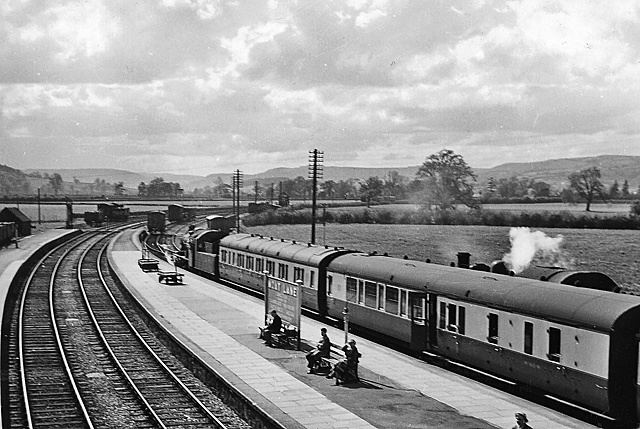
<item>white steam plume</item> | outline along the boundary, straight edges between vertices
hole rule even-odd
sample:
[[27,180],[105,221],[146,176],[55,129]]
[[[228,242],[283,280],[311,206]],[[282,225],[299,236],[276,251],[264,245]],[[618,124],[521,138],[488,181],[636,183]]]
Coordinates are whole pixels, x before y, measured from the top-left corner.
[[526,269],[532,262],[535,259],[546,265],[562,266],[568,269],[571,262],[565,255],[561,247],[564,238],[561,234],[551,238],[541,231],[531,231],[526,227],[518,227],[516,228],[511,228],[509,233],[511,245],[511,251],[503,257],[503,261],[517,274]]

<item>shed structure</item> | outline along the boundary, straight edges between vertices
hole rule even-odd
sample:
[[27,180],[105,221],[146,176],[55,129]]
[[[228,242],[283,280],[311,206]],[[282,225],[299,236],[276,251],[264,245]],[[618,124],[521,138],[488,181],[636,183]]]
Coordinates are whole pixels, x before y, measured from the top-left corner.
[[5,207],[0,213],[0,222],[12,222],[16,224],[18,235],[22,237],[26,236],[31,235],[31,231],[32,225],[31,220],[22,212],[18,208],[12,207]]

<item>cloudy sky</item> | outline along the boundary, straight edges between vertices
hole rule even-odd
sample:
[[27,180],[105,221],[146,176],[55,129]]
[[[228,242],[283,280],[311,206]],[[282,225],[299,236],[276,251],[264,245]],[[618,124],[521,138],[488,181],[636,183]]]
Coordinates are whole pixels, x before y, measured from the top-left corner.
[[368,0],[311,1],[133,0],[1,0],[0,5],[0,163],[17,168],[118,168],[136,171],[205,174],[240,170],[250,174],[281,166],[305,166],[309,149],[324,150],[326,165],[347,166],[400,167],[420,164],[429,155],[447,147],[462,155],[471,167],[488,167],[507,162],[612,154],[640,155],[640,3],[635,0],[598,1]]

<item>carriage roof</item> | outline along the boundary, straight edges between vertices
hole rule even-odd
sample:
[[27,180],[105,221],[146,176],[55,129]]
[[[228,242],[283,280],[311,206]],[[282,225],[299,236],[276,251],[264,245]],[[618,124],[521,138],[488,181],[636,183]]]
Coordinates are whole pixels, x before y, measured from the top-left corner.
[[221,246],[243,251],[247,251],[265,256],[287,260],[298,263],[314,266],[318,266],[327,258],[347,252],[347,250],[331,247],[314,245],[270,237],[265,237],[258,235],[241,233],[228,235],[221,240]]
[[640,297],[535,280],[415,261],[360,253],[341,255],[329,264],[328,270],[367,279],[376,282],[395,285],[423,292],[435,293],[499,309],[503,309],[545,319],[555,320],[599,330],[610,330],[623,314],[630,312],[635,320],[640,320]]

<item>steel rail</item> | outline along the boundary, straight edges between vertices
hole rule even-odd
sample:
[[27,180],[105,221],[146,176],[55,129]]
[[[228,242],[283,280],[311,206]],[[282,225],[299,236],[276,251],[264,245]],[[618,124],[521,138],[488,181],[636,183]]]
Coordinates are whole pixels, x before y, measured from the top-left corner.
[[[80,408],[83,417],[89,428],[93,428],[93,426],[68,363],[60,338],[53,307],[53,287],[56,275],[62,261],[72,249],[78,246],[96,233],[90,233],[81,240],[80,239],[62,254],[54,266],[49,282],[48,299],[50,310],[49,314],[60,357],[62,361],[69,381],[72,387],[77,403]],[[34,427],[28,389],[27,385],[24,350],[24,315],[27,293],[37,271],[37,268],[32,271],[24,288],[20,304],[18,333],[18,345],[20,360],[20,368],[23,397],[28,426],[30,428]],[[39,260],[38,267],[54,253],[69,243],[63,243],[50,251]]]
[[104,346],[108,352],[112,360],[115,364],[122,375],[144,405],[147,410],[158,424],[164,429],[166,429],[166,426],[158,415],[131,378],[115,354],[115,353],[109,344],[102,330],[89,301],[82,278],[81,268],[83,262],[91,248],[87,248],[80,257],[76,269],[77,277],[79,288],[84,300],[89,315],[97,332]]
[[[97,260],[97,271],[104,290],[110,298],[114,306],[128,326],[131,331],[139,342],[148,352],[165,372],[186,395],[212,422],[217,427],[221,429],[228,427],[216,417],[198,398],[176,375],[163,361],[143,338],[131,322],[109,289],[100,265],[100,261],[108,245],[108,242],[100,249]],[[81,291],[91,317],[100,336],[111,356],[128,381],[157,421],[164,428],[166,427],[150,403],[144,398],[144,394],[139,390],[132,378],[128,375],[126,370],[115,355],[99,325],[92,308],[81,278],[81,267],[82,261],[91,249],[87,249],[83,254],[78,265],[78,278],[81,285]]]

